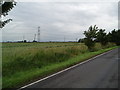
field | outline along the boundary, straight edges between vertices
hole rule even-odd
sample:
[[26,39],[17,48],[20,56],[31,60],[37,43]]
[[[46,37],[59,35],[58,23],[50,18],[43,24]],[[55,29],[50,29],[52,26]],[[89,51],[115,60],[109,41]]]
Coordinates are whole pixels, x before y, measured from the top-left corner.
[[[91,57],[106,51],[111,49],[113,48],[106,49],[102,49],[103,47],[102,48],[101,44],[97,43],[94,49],[96,51],[94,52],[89,52],[88,47],[82,43],[3,43],[2,46],[2,64],[3,70],[2,68],[3,80],[3,88],[9,87],[20,87],[18,86],[23,85],[26,83],[31,82],[40,77],[45,77],[45,76],[57,71],[62,70],[62,69],[70,66],[87,59]],[[103,48],[109,47],[113,46],[113,44],[110,44],[107,46]]]
[[[80,45],[76,43],[68,43],[70,44],[62,43],[48,43],[50,44],[46,43],[3,43],[3,50],[2,48],[3,56],[3,76],[14,74],[14,73],[19,72],[25,70],[23,71],[33,68],[40,68],[47,65],[48,64],[52,63],[61,62],[67,59],[73,55],[78,54],[77,49],[83,47],[83,48],[82,52],[86,52],[87,51],[87,47],[83,45]],[[73,48],[75,50],[70,50]],[[17,71],[15,70],[16,68],[17,70]]]

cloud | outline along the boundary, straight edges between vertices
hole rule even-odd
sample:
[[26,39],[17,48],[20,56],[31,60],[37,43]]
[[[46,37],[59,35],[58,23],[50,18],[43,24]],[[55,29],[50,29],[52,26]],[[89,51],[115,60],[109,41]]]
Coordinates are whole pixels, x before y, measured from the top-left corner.
[[9,18],[13,18],[13,22],[10,23],[3,28],[3,39],[4,41],[11,40],[22,40],[23,36],[25,36],[27,40],[33,40],[34,34],[37,34],[37,27],[40,26],[41,32],[41,41],[59,40],[63,41],[65,36],[66,38],[66,40],[75,40],[76,38],[80,38],[84,37],[83,32],[88,29],[89,26],[97,24],[96,25],[101,28],[105,28],[107,31],[108,32],[114,29],[115,28],[117,29],[118,14],[117,9],[118,9],[117,2],[106,3],[90,2],[77,2],[79,3],[73,2],[58,3],[44,2],[21,2],[16,4],[18,5],[11,11],[7,17]]

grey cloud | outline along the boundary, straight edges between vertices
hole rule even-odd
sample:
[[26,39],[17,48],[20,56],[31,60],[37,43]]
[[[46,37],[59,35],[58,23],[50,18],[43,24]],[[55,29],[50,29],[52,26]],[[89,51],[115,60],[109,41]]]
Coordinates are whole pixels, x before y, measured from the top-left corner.
[[90,25],[92,25],[96,24],[102,28],[102,27],[107,29],[109,31],[117,27],[117,6],[116,8],[117,3],[103,3],[105,4],[99,3],[56,3],[42,3],[34,2],[36,3],[30,2],[32,3],[25,2],[21,2],[9,13],[9,17],[11,17],[13,18],[13,22],[8,24],[4,29],[3,27],[3,40],[16,40],[21,39],[23,35],[25,35],[27,39],[32,40],[35,33],[36,35],[37,31],[37,27],[40,26],[41,26],[41,38],[43,41],[52,40],[63,40],[64,36],[66,36],[67,40],[74,40],[79,37],[81,38],[84,37],[83,32],[83,31],[87,30]]

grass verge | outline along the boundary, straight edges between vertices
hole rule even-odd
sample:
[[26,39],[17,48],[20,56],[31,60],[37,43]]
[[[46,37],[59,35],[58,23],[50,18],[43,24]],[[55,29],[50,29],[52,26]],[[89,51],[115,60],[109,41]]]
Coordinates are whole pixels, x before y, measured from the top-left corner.
[[115,48],[118,48],[116,47],[111,47],[113,48],[102,49],[98,51],[92,52],[87,52],[83,54],[77,55],[76,57],[70,58],[70,59],[63,62],[62,62],[51,64],[47,66],[40,68],[31,69],[23,72],[19,72],[14,74],[9,77],[3,77],[3,82],[4,80],[3,84],[3,88],[14,88],[18,87],[17,88],[23,85],[28,84],[28,82],[31,82],[41,78],[56,72],[63,69],[76,64],[86,60],[92,57],[105,52],[111,50]]

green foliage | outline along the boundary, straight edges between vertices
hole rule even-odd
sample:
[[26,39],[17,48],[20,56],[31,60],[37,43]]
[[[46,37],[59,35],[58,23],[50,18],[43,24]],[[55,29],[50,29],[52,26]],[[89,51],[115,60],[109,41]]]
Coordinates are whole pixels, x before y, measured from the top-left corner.
[[103,49],[103,45],[102,47],[101,43],[95,43],[95,45],[93,49],[95,51],[97,51]]
[[116,29],[112,30],[112,31],[108,33],[107,37],[107,41],[110,42],[117,43],[115,44],[120,45],[120,29],[118,30],[114,30]]
[[[7,87],[8,88],[19,87],[17,86],[22,85],[33,80],[34,79],[45,76],[60,70],[75,64],[85,60],[91,57],[106,51],[111,49],[100,49],[101,47],[99,43],[95,44],[96,48],[96,50],[100,50],[100,51],[94,52],[88,52],[88,48],[86,45],[77,43],[40,43],[3,43],[3,63],[2,61],[3,67],[3,88]],[[43,47],[46,45],[47,48]],[[52,44],[53,47],[51,47]],[[42,44],[42,46],[40,45]],[[50,44],[50,48],[49,45]],[[72,44],[72,46],[70,45]],[[60,46],[61,44],[61,48]],[[57,47],[58,46],[60,47]]]
[[[3,16],[9,15],[8,14],[8,12],[11,11],[12,7],[13,9],[16,4],[16,2],[14,0],[9,2],[7,2],[4,0],[2,1],[0,1],[1,5],[0,4],[0,9],[2,9],[2,13],[0,13],[0,17]],[[12,21],[12,19],[8,19],[4,21],[0,21],[0,28],[2,28],[8,23],[11,21]]]
[[97,34],[98,28],[98,26],[97,28],[95,24],[94,27],[90,26],[88,30],[89,31],[84,31],[84,33],[85,37],[90,39],[93,40],[94,40],[94,37],[95,39]]
[[84,40],[85,46],[86,44],[91,51],[94,46],[95,44],[94,38],[95,39],[97,34],[98,28],[98,26],[97,28],[95,24],[94,27],[90,26],[88,30],[89,31],[84,31],[85,38]]
[[116,46],[116,44],[111,42],[108,42],[107,44],[102,47],[105,48],[109,48],[115,46]]
[[5,0],[5,3],[4,1],[0,7],[2,8],[2,15],[6,16],[7,14],[8,16],[8,12],[12,10],[11,9],[16,5],[16,2],[15,1],[7,2]]
[[96,51],[95,46],[96,48],[95,43],[97,42],[102,44],[102,46],[104,46],[108,45],[108,47],[109,47],[108,43],[109,44],[108,42],[115,43],[116,45],[120,45],[120,30],[115,30],[115,29],[110,32],[107,34],[105,31],[105,29],[98,29],[98,27],[96,27],[96,24],[94,27],[90,26],[88,30],[89,31],[84,31],[85,38],[83,39],[79,39],[78,43],[79,42],[85,43],[85,45],[87,45],[90,51],[94,51],[94,48]]
[[97,31],[96,42],[100,42],[102,45],[106,45],[107,43],[107,37],[105,31],[105,29],[99,29],[98,33]]
[[[2,48],[3,54],[3,77],[6,76],[10,76],[18,72],[24,71],[35,68],[41,68],[48,65],[55,63],[63,62],[69,59],[70,58],[75,56],[81,53],[85,53],[88,49],[84,44],[74,43],[49,43],[52,45],[50,45],[47,43],[17,43],[3,43],[3,50]],[[17,45],[16,46],[16,47],[13,46]],[[46,46],[46,47],[43,46],[47,45]],[[42,44],[42,46],[40,45]]]
[[87,45],[90,51],[91,51],[95,44],[96,43],[92,40],[88,38],[85,38],[84,41],[85,45]]

